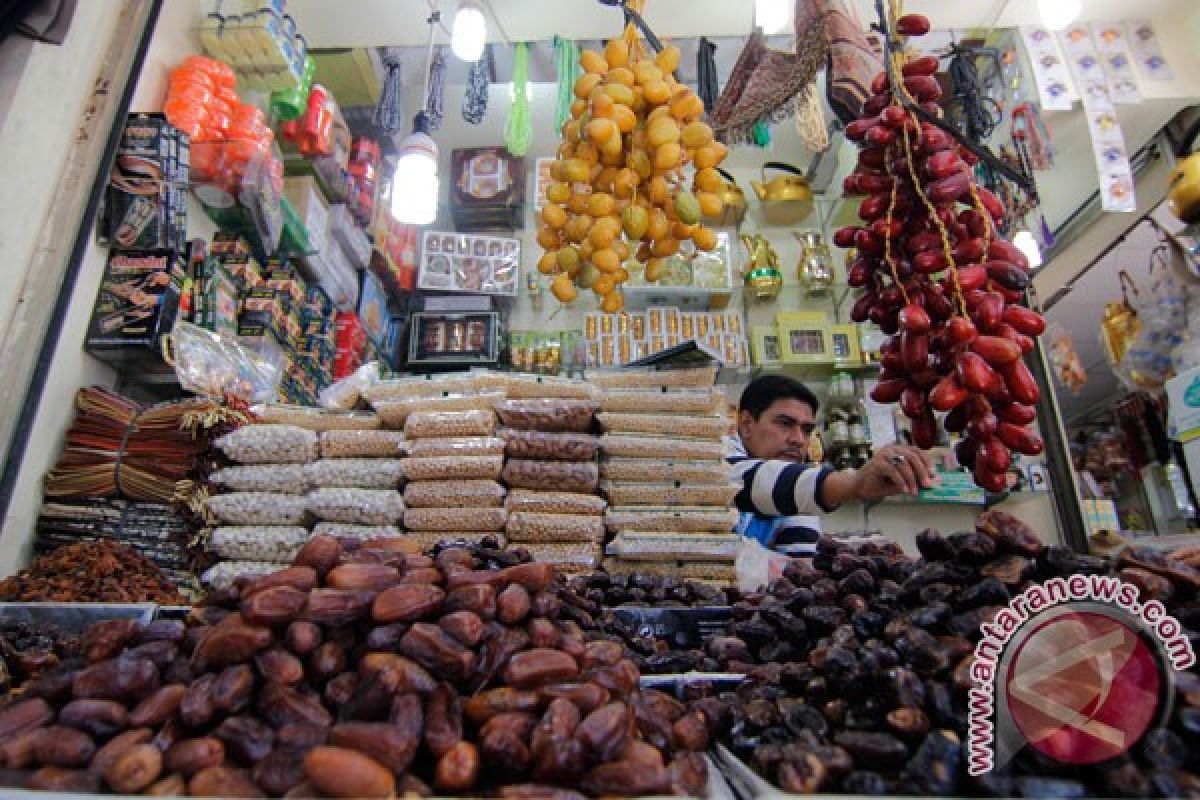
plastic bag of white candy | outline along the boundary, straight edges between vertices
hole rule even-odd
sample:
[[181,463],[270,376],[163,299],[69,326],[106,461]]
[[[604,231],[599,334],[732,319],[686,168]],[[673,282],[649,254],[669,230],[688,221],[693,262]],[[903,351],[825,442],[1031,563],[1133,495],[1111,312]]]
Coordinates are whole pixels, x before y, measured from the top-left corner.
[[316,459],[318,450],[318,437],[314,431],[291,425],[246,425],[216,440],[216,445],[230,459],[243,464],[268,464],[307,463]]
[[379,489],[396,489],[404,478],[401,459],[323,459],[306,466],[307,478],[312,487]]
[[403,519],[405,507],[399,491],[345,488],[323,488],[315,490],[308,495],[308,507],[314,516],[323,521],[362,525],[395,525]]
[[243,492],[266,492],[288,494],[306,494],[313,486],[308,476],[306,464],[275,464],[273,465],[247,465],[233,466],[218,470],[210,475],[210,481],[215,485],[230,491]]
[[288,526],[303,525],[307,522],[308,500],[307,496],[262,492],[237,492],[209,497],[206,503],[208,510],[224,524],[246,526]]
[[208,549],[219,557],[226,559],[287,563],[291,562],[311,536],[307,528],[296,526],[225,526],[214,529],[208,543]]
[[222,561],[207,570],[201,576],[202,583],[214,589],[229,589],[240,576],[258,577],[278,571],[281,567],[280,563],[246,560]]

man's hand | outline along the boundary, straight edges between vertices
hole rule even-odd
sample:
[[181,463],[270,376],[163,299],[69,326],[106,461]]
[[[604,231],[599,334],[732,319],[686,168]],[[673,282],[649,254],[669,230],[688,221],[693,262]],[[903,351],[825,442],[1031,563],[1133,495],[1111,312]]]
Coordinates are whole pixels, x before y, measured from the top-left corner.
[[924,453],[913,447],[898,445],[890,445],[881,449],[854,475],[853,494],[859,501],[873,501],[899,494],[916,495],[919,490],[931,488],[937,480],[930,462]]

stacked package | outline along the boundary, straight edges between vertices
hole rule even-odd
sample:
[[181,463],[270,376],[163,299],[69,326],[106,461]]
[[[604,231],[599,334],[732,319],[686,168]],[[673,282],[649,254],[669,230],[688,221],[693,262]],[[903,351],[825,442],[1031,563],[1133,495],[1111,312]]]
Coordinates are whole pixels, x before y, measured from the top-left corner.
[[716,368],[691,368],[660,371],[634,370],[599,372],[588,375],[591,382],[603,389],[602,409],[598,417],[602,430],[601,489],[610,502],[605,524],[613,537],[604,566],[611,572],[668,572],[679,577],[732,583],[737,577],[734,567],[738,538],[733,532],[738,517],[732,507],[740,485],[731,481],[726,466],[723,439],[731,427],[723,394],[715,385]]
[[507,518],[504,487],[497,482],[503,467],[504,442],[494,436],[496,428],[495,403],[505,397],[500,378],[482,371],[434,376],[419,376],[378,383],[363,392],[387,427],[404,429],[407,442],[403,470],[408,482],[404,494],[404,526],[415,543],[426,549],[446,539],[476,542],[503,532]]
[[607,503],[596,494],[600,475],[596,462],[599,440],[591,433],[598,404],[593,387],[581,382],[549,377],[509,376],[506,399],[495,406],[504,428],[500,432],[507,458],[501,480],[509,487],[507,534],[509,547],[525,549],[537,560],[550,563],[567,572],[594,570],[600,563],[604,533],[603,514]]

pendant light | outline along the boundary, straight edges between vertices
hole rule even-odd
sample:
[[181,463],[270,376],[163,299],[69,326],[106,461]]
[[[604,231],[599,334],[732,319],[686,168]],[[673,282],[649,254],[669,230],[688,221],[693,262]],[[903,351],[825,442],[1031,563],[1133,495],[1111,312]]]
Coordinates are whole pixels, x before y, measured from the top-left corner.
[[[438,146],[430,135],[430,122],[427,112],[424,108],[415,116],[413,132],[400,144],[396,168],[392,179],[391,202],[392,216],[401,223],[411,225],[428,225],[434,222],[437,215],[440,187],[438,175]],[[425,90],[421,96],[428,100],[434,43],[435,27],[440,20],[440,12],[435,10],[429,18],[429,54],[427,58]]]
[[1038,8],[1043,25],[1050,30],[1059,31],[1064,29],[1078,17],[1082,9],[1081,0],[1038,0]]
[[481,7],[473,0],[464,0],[460,4],[453,23],[451,47],[455,55],[461,60],[471,63],[477,62],[482,55],[487,36],[486,18]]
[[755,0],[754,24],[767,35],[778,34],[785,30],[790,20],[788,0]]
[[1033,233],[1026,229],[1022,229],[1012,238],[1012,244],[1020,250],[1027,258],[1031,269],[1035,269],[1043,265],[1043,258],[1040,245]]

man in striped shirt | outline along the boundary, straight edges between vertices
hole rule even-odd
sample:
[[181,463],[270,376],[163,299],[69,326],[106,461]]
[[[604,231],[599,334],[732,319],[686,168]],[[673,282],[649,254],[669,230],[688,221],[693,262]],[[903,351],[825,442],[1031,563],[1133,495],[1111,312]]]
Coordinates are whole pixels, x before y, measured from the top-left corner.
[[809,439],[816,426],[817,398],[805,385],[782,375],[766,375],[749,383],[739,401],[737,421],[738,435],[730,441],[728,461],[734,478],[743,484],[735,502],[741,514],[738,532],[789,556],[812,556],[821,530],[818,513],[830,513],[846,502],[876,500],[898,494],[916,494],[919,489],[932,487],[937,479],[926,456],[915,448],[893,444],[880,449],[862,469],[837,471],[828,466],[808,463]]

